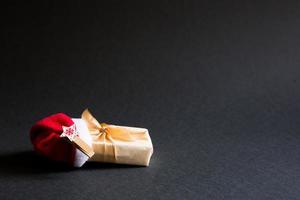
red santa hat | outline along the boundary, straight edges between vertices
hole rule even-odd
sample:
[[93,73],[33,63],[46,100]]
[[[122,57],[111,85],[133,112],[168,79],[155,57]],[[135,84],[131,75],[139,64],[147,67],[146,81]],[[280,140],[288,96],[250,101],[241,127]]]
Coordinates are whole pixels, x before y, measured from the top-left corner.
[[63,132],[63,127],[69,127],[75,124],[78,131],[80,137],[85,143],[91,147],[91,137],[90,137],[86,126],[81,119],[72,119],[64,113],[58,113],[40,120],[31,128],[30,135],[31,141],[34,147],[35,151],[48,158],[52,160],[57,161],[63,162],[75,167],[81,167],[89,158],[88,156],[78,149],[71,142],[64,138],[60,137]]

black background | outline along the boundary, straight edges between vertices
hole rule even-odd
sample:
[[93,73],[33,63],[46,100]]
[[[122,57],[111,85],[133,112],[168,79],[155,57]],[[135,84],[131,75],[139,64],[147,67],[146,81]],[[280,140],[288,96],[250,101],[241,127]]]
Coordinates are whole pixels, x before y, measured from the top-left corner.
[[[1,113],[0,128],[0,199],[200,199],[299,199],[300,191],[300,111],[300,11],[300,1],[218,1],[140,1],[74,2],[70,3],[52,2],[12,2],[1,5],[1,32],[0,87],[1,91],[0,106]],[[102,164],[88,164],[77,170],[64,169],[35,155],[28,137],[29,129],[36,120],[57,112],[64,112],[74,117],[78,117],[87,106],[101,122],[149,128],[154,147],[154,154],[149,168]]]

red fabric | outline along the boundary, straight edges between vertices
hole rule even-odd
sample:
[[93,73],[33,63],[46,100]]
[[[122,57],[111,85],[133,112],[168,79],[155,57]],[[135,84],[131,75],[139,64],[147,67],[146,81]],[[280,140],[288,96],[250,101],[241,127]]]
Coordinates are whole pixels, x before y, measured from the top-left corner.
[[71,118],[66,115],[62,113],[59,113],[52,115],[43,119],[39,121],[31,128],[30,135],[31,141],[36,151],[52,160],[65,162],[73,166],[75,155],[76,150],[74,146],[64,138],[61,138],[60,135],[63,131],[62,126],[70,126],[74,124]]

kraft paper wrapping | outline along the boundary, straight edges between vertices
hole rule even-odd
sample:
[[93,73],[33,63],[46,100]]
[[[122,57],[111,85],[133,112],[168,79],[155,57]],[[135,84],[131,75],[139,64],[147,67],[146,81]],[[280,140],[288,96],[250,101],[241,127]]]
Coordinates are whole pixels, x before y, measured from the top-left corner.
[[82,114],[82,118],[86,123],[90,134],[92,138],[92,146],[95,153],[90,159],[89,161],[114,163],[134,165],[149,166],[150,159],[152,155],[153,151],[153,147],[149,133],[147,129],[141,128],[122,126],[111,125],[102,123],[100,124],[91,114],[87,109]]

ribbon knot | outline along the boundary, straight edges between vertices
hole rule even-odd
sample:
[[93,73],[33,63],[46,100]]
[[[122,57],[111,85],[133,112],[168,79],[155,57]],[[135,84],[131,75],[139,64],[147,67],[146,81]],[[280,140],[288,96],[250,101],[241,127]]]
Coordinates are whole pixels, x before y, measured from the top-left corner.
[[104,123],[99,123],[91,114],[88,109],[83,111],[81,118],[85,121],[88,128],[89,132],[92,137],[93,143],[93,147],[95,154],[94,159],[103,161],[104,162],[117,162],[120,157],[124,156],[123,149],[118,148],[121,143],[127,142],[131,143],[144,141],[147,142],[148,138],[144,130],[138,129],[133,129],[128,127],[111,125]]
[[99,137],[103,135],[107,136],[105,135],[108,134],[108,128],[104,126],[100,126],[102,127],[99,127],[99,133],[96,134],[96,133],[90,135],[94,135],[98,137]]
[[146,138],[139,136],[142,134],[131,132],[127,129],[119,126],[110,125],[105,123],[99,123],[92,115],[89,111],[87,108],[82,114],[81,118],[85,121],[88,128],[89,132],[93,139],[94,143],[98,144],[101,143],[103,148],[95,150],[96,155],[98,150],[98,156],[102,155],[104,161],[116,161],[118,155],[116,146],[116,142],[127,142],[134,141],[138,139],[142,139],[142,140],[146,139]]
[[91,136],[95,136],[100,139],[104,141],[107,140],[111,141],[112,143],[115,141],[133,141],[134,139],[131,135],[126,129],[115,126],[109,125],[105,123],[99,123],[92,115],[87,108],[82,114],[82,118],[86,123]]
[[107,128],[105,127],[101,127],[100,130],[100,134],[106,133],[107,132]]

